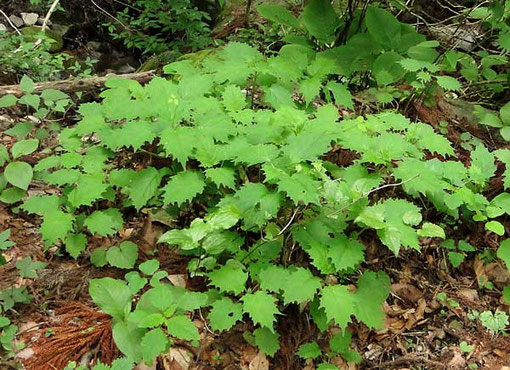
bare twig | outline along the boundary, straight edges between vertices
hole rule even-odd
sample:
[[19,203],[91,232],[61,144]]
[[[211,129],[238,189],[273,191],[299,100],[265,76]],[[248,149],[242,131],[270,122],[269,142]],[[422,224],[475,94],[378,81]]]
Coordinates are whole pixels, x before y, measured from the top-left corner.
[[11,27],[20,35],[21,35],[21,32],[19,30],[13,23],[4,11],[0,9],[0,13],[4,16]]
[[282,235],[290,226],[295,218],[296,215],[299,210],[298,207],[293,213],[291,217],[288,222],[277,235],[278,236]]
[[400,186],[406,183],[411,181],[416,178],[419,177],[420,173],[408,179],[398,183],[386,184],[383,185],[379,187],[372,189],[369,191],[363,194],[349,204],[327,215],[327,217],[330,217],[339,213],[343,211],[348,208],[362,199],[367,197],[373,193],[374,193],[380,190],[387,188]]
[[109,17],[116,21],[118,23],[125,29],[130,31],[132,30],[117,18],[101,7],[93,0],[90,0],[91,3],[98,9]]
[[[46,29],[50,18],[52,14],[56,8],[59,2],[59,0],[54,0],[47,13],[43,21],[42,27],[41,28],[41,32],[44,33]],[[42,40],[42,38],[39,38],[36,42],[34,47],[36,47],[36,48],[41,44]]]

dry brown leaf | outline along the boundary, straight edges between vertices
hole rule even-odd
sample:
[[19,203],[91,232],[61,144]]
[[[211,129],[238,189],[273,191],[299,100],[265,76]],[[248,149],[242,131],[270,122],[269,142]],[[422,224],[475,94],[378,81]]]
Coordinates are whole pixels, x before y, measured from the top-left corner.
[[447,363],[447,368],[450,369],[465,369],[466,367],[466,362],[458,348],[454,348],[456,349],[453,349],[453,356],[451,360]]
[[269,362],[267,359],[266,355],[261,352],[259,352],[252,360],[249,365],[248,369],[251,370],[268,370],[269,368]]
[[163,368],[166,370],[187,370],[190,366],[193,361],[193,357],[192,353],[185,349],[180,347],[172,347],[167,354],[162,356]]
[[410,284],[400,283],[392,284],[391,288],[391,292],[408,303],[416,303],[419,299],[423,298],[423,293],[419,289],[414,286]]
[[477,290],[473,289],[464,288],[458,290],[458,294],[469,301],[473,302],[478,300],[479,299]]

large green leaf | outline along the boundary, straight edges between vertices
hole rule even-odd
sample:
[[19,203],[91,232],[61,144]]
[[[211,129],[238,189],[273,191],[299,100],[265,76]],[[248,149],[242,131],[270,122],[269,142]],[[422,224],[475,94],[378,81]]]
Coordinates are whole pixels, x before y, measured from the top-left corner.
[[257,6],[257,11],[265,18],[275,23],[291,27],[296,29],[300,27],[299,21],[291,12],[281,5],[269,3],[263,3]]
[[369,6],[366,13],[365,21],[368,31],[373,38],[375,40],[387,49],[392,49],[399,45],[401,34],[401,28],[400,23],[389,11],[371,6]]
[[311,0],[302,13],[302,19],[306,28],[311,35],[323,43],[333,43],[336,39],[335,32],[341,23],[329,0]]
[[108,278],[94,279],[90,280],[89,289],[89,293],[93,300],[101,309],[101,310],[110,315],[116,320],[121,320],[125,319],[131,308],[131,302],[132,296],[129,288],[124,281],[114,279],[107,277]]

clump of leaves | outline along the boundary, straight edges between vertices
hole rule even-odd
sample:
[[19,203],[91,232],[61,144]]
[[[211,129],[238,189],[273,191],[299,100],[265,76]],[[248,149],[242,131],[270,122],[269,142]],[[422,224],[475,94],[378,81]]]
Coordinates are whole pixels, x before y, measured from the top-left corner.
[[154,0],[135,0],[129,7],[125,7],[122,11],[117,12],[117,17],[121,24],[115,22],[104,24],[113,38],[121,40],[127,48],[139,49],[144,54],[159,54],[170,50],[181,51],[185,50],[189,51],[202,49],[211,43],[210,31],[208,23],[210,17],[208,13],[198,10],[190,0],[164,1]]

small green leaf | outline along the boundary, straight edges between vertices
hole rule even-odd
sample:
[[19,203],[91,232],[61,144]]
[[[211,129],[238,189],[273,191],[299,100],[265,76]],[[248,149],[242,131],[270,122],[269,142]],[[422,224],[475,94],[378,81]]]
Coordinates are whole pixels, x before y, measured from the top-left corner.
[[223,331],[229,329],[234,326],[236,322],[242,320],[242,307],[239,303],[234,303],[231,299],[226,297],[221,299],[214,302],[208,317],[211,327],[215,330]]
[[68,253],[74,258],[76,259],[85,249],[87,243],[87,239],[85,235],[81,233],[77,234],[68,234],[65,240],[65,248]]
[[0,108],[3,108],[10,107],[16,104],[18,100],[15,95],[9,94],[8,94],[1,97],[0,98]]
[[280,313],[276,305],[276,299],[271,295],[261,291],[257,291],[256,293],[246,294],[241,298],[243,302],[243,309],[252,319],[255,324],[259,324],[272,330],[273,330],[273,322],[276,320],[275,315]]
[[7,165],[4,172],[4,175],[7,181],[13,185],[23,190],[27,190],[33,176],[33,172],[32,168],[28,163],[22,162],[12,162]]
[[34,82],[31,78],[24,74],[20,82],[20,86],[21,90],[25,93],[32,93],[34,90],[35,86]]
[[312,343],[307,343],[300,346],[298,350],[298,356],[304,359],[315,359],[321,356],[322,352],[319,346],[316,342],[310,342]]
[[162,329],[156,328],[146,333],[142,339],[141,344],[141,349],[145,364],[150,366],[155,358],[166,351],[169,343],[169,341]]
[[255,343],[260,349],[263,353],[269,356],[273,356],[277,352],[280,347],[279,340],[279,334],[274,332],[269,329],[265,327],[261,327],[256,329],[253,333],[254,335]]
[[505,230],[504,225],[497,221],[490,221],[485,224],[485,228],[490,231],[494,232],[496,234],[501,236],[505,234]]
[[90,259],[92,264],[97,267],[102,267],[106,265],[107,263],[106,254],[106,250],[104,247],[100,247],[95,249],[94,250],[91,254]]
[[497,251],[497,256],[504,261],[508,268],[510,269],[510,239],[506,239],[501,242],[501,243]]
[[126,317],[131,307],[131,299],[132,297],[131,292],[125,282],[107,277],[108,278],[94,279],[90,280],[89,287],[89,293],[95,303],[106,313],[110,315],[115,319],[122,320]]
[[177,205],[181,205],[187,201],[191,201],[196,195],[201,193],[205,186],[203,174],[197,171],[183,171],[172,177],[163,189],[165,195],[163,196],[165,204],[172,203],[177,203]]
[[37,278],[37,270],[44,268],[47,264],[39,261],[33,262],[31,257],[26,257],[16,262],[16,267],[19,271],[21,277],[33,279]]
[[139,265],[139,270],[145,274],[148,275],[153,275],[159,268],[160,264],[158,260],[153,259],[144,262]]
[[126,269],[133,268],[135,264],[138,257],[138,246],[132,242],[128,241],[120,243],[120,246],[115,246],[108,249],[106,253],[106,258],[109,264],[116,267]]
[[200,338],[198,330],[194,323],[186,316],[182,315],[178,315],[170,318],[166,323],[168,331],[171,335],[180,339],[189,340],[199,340]]
[[455,90],[460,90],[461,86],[460,82],[456,79],[450,76],[436,76],[437,82],[439,86],[446,90],[452,90],[457,91]]
[[245,289],[245,285],[248,278],[248,274],[239,267],[228,264],[223,266],[218,269],[211,272],[208,275],[211,281],[210,284],[225,292],[231,292],[237,295],[241,293]]
[[19,142],[15,143],[11,149],[11,153],[12,153],[14,159],[15,159],[22,156],[30,154],[36,150],[39,145],[39,140],[35,139],[26,139],[28,140],[17,141]]
[[448,258],[453,267],[458,268],[464,260],[465,258],[464,254],[456,252],[451,251],[449,252],[448,253]]
[[425,222],[420,230],[417,231],[417,234],[422,237],[438,237],[440,238],[445,239],[445,233],[443,229],[439,226],[428,222]]

